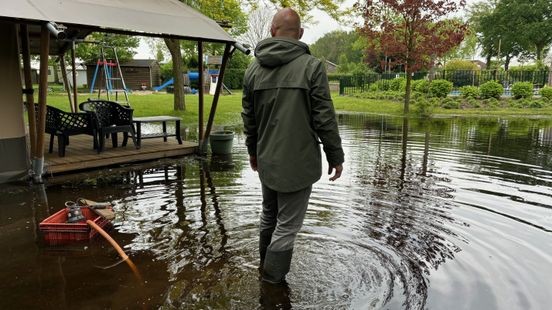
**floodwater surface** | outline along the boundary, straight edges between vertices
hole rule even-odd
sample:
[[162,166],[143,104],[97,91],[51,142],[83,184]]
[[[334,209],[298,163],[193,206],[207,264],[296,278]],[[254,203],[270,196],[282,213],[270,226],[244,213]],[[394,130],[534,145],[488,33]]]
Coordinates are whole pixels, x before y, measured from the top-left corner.
[[[94,309],[105,308],[258,309],[274,307],[300,309],[550,309],[552,290],[552,122],[543,119],[447,118],[425,121],[392,117],[342,114],[339,118],[346,158],[344,175],[337,182],[329,182],[326,174],[314,187],[304,225],[297,239],[287,289],[264,286],[259,282],[257,245],[261,197],[258,176],[249,168],[243,135],[238,131],[231,156],[168,160],[51,178],[41,187],[3,186],[0,192],[0,309]],[[136,267],[134,272],[126,262],[121,262],[115,250],[103,239],[62,246],[49,246],[43,242],[37,223],[63,207],[65,201],[80,198],[113,202],[116,215],[110,234],[124,249]]]

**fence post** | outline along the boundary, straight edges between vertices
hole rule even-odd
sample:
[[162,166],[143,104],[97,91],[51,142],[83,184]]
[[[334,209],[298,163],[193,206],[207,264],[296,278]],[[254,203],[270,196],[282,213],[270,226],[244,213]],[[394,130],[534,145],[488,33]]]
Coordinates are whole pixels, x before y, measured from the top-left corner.
[[339,95],[342,96],[344,95],[344,81],[345,77],[341,76],[343,77],[340,77],[339,82]]

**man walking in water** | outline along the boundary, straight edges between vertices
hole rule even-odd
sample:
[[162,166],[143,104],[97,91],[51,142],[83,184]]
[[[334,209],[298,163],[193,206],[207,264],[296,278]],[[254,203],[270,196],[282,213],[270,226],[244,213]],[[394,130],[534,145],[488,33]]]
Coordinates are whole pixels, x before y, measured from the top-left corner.
[[242,114],[251,168],[258,172],[262,184],[263,206],[261,218],[259,247],[263,281],[271,283],[282,283],[289,270],[296,236],[303,223],[313,183],[320,179],[322,172],[321,153],[319,144],[321,140],[329,167],[330,180],[334,181],[341,176],[344,157],[324,66],[319,60],[311,56],[307,45],[299,41],[303,33],[299,16],[293,9],[285,8],[276,13],[272,20],[271,37],[260,42],[255,51],[256,59],[245,72],[242,106],[243,110]]

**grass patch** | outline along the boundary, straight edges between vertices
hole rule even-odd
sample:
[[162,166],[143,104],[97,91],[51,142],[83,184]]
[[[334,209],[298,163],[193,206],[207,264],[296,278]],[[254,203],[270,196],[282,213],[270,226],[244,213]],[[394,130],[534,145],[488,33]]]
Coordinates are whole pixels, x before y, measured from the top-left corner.
[[[167,115],[181,117],[183,124],[190,126],[198,125],[198,95],[185,95],[186,111],[173,111],[173,95],[164,93],[154,93],[149,95],[131,94],[129,96],[131,106],[134,110],[134,116],[144,116]],[[222,96],[219,101],[215,118],[215,125],[219,126],[228,125],[233,125],[241,123],[241,93],[235,94]],[[70,110],[67,94],[48,94],[48,104],[66,111]],[[213,96],[209,95],[205,95],[204,102],[204,122],[207,122],[212,102]],[[88,94],[79,94],[79,102],[86,101],[89,97],[96,98],[96,96],[91,96]]]
[[[186,111],[173,111],[173,95],[164,93],[143,94],[135,93],[129,95],[131,104],[135,111],[134,116],[141,116],[169,115],[180,117],[186,126],[197,126],[198,118],[198,95],[185,95]],[[380,114],[401,115],[403,111],[403,101],[376,99],[369,99],[346,96],[339,96],[336,92],[332,96],[336,111],[359,112]],[[552,115],[552,106],[541,108],[529,108],[499,107],[491,109],[484,108],[456,109],[435,108],[434,114],[445,115],[513,115],[521,116]],[[231,95],[224,95],[220,97],[215,118],[214,126],[241,126],[241,113],[242,109],[241,102],[242,95],[240,91],[236,91]],[[62,92],[50,92],[48,96],[48,104],[66,111],[70,110],[67,95]],[[205,94],[204,121],[207,122],[213,97]],[[91,96],[87,93],[79,95],[79,102],[85,101]]]

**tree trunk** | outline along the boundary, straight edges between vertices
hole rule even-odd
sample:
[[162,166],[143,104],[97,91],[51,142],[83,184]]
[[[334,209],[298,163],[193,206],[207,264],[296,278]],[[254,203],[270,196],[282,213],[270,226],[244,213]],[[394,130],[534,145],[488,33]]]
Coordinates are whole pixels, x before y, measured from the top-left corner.
[[407,71],[406,76],[406,89],[404,107],[404,115],[407,115],[409,112],[409,106],[411,94],[411,89],[412,73],[411,73]]
[[166,45],[170,52],[172,59],[173,68],[172,68],[174,83],[174,110],[186,111],[184,96],[183,74],[182,69],[182,63],[183,63],[180,45],[180,41],[176,39],[165,38],[164,40]]
[[54,71],[54,83],[59,84],[59,66],[56,61],[52,62],[52,67]]
[[489,70],[491,69],[491,61],[492,55],[489,53],[486,57],[486,69]]
[[536,45],[536,52],[537,64],[542,63],[543,58],[543,54],[544,46],[542,45]]
[[504,66],[505,71],[508,71],[510,62],[511,60],[511,55],[507,55],[505,59],[505,63]]

